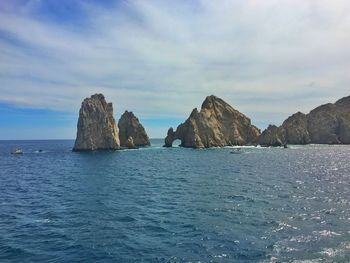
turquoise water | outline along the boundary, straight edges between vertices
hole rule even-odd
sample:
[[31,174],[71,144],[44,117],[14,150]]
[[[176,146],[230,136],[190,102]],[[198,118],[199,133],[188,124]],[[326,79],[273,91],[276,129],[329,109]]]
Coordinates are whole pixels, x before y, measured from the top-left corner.
[[[245,147],[242,154],[230,154],[230,148],[201,150],[161,147],[162,140],[153,140],[150,148],[112,152],[77,153],[71,152],[74,141],[0,141],[0,262],[322,262],[350,262],[350,146],[295,146],[290,149]],[[25,152],[20,157],[8,154],[15,147],[21,147]]]

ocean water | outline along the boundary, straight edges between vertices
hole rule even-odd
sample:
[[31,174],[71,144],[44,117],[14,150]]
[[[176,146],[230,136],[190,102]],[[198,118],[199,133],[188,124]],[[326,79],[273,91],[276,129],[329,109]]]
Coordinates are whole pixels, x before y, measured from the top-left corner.
[[[231,148],[199,150],[178,148],[161,148],[162,140],[152,140],[153,146],[148,148],[113,152],[75,153],[71,151],[74,141],[62,141],[0,141],[0,262],[350,262],[350,146],[293,146],[289,149],[245,147],[240,154],[230,154]],[[20,146],[25,152],[20,156],[9,155],[10,150]]]

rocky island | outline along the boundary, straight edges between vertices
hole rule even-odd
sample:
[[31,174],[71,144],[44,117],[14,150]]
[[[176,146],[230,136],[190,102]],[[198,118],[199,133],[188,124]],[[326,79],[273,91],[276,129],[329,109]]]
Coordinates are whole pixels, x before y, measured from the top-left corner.
[[145,146],[149,146],[150,142],[149,138],[144,128],[135,115],[131,112],[125,110],[118,123],[119,131],[113,116],[113,108],[112,103],[107,103],[103,94],[96,94],[83,100],[79,113],[79,117],[77,127],[77,135],[73,151],[115,150],[126,148],[130,149]]
[[120,144],[117,126],[113,114],[113,108],[112,103],[107,103],[103,95],[101,94],[96,94],[83,100],[79,113],[79,117],[77,127],[77,135],[73,151],[83,151],[106,150],[115,150],[120,148]]
[[335,104],[330,103],[320,106],[314,109],[307,114],[304,114],[300,112],[294,114],[285,120],[281,126],[270,125],[259,137],[258,143],[263,146],[281,146],[287,144],[307,144],[311,143],[320,144],[350,144],[350,96],[341,99],[334,103]]
[[188,119],[177,127],[176,131],[170,128],[165,139],[165,147],[171,147],[174,140],[178,139],[181,140],[180,146],[191,148],[199,148],[220,147],[234,145],[244,145],[256,143],[260,133],[259,129],[252,125],[251,121],[248,117],[236,110],[223,100],[213,95],[206,97],[199,112],[195,107],[190,115]]
[[[259,144],[263,146],[282,146],[288,144],[350,144],[350,96],[342,98],[333,104],[329,103],[318,107],[306,114],[298,112],[287,118],[279,127],[271,125],[260,134],[260,130],[252,124],[249,118],[218,97],[212,95],[207,97],[202,104],[200,111],[193,109],[187,120],[178,126],[176,130],[170,128],[165,139],[164,147],[171,147],[174,141],[179,139],[182,147],[195,148],[221,147],[235,145],[254,145]],[[118,123],[118,128],[113,115],[113,108],[112,103],[107,103],[103,94],[96,94],[83,100],[79,113],[79,118],[77,126],[77,135],[73,151],[115,150],[126,148],[135,148],[150,145],[150,140],[144,128],[137,117],[131,112],[125,110]]]
[[121,117],[118,123],[119,132],[120,144],[123,147],[130,148],[134,148],[146,146],[150,146],[150,141],[148,136],[144,128],[137,117],[132,113],[134,112],[125,111]]

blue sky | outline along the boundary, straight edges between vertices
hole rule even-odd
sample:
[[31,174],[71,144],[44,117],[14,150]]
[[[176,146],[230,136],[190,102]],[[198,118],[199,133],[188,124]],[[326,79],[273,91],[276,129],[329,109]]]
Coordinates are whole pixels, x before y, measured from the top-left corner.
[[346,0],[249,0],[245,1],[233,0],[214,1],[210,0],[177,1],[155,0],[114,1],[82,0],[1,0],[0,5],[0,139],[38,139],[75,138],[78,112],[82,99],[98,92],[103,92],[109,102],[113,102],[116,120],[126,110],[131,110],[139,117],[151,137],[164,137],[169,126],[176,126],[186,118],[194,107],[199,107],[206,95],[215,94],[251,118],[253,123],[262,129],[270,123],[279,124],[287,117],[297,111],[307,112],[316,106],[349,95],[350,76],[348,72],[350,65],[350,3]]

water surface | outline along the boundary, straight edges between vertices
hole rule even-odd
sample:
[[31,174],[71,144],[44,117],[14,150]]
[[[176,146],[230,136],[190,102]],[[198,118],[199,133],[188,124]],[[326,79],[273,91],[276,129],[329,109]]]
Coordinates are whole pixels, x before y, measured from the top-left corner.
[[[230,154],[231,148],[219,149],[197,150],[178,148],[161,148],[161,140],[152,140],[154,146],[142,149],[111,152],[77,153],[71,151],[74,141],[0,141],[0,262],[224,262],[350,262],[350,146],[294,146],[290,149],[274,148],[244,148],[242,154]],[[10,150],[20,146],[25,152],[20,156],[9,155]]]

